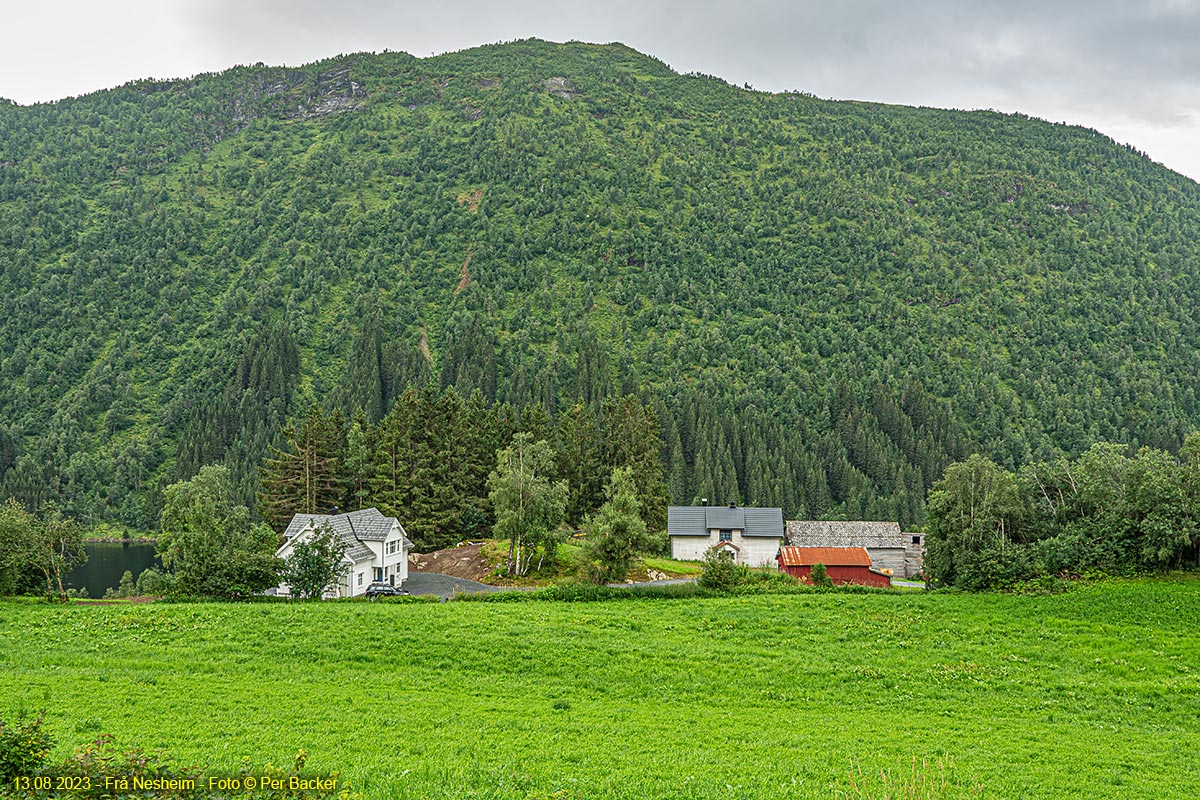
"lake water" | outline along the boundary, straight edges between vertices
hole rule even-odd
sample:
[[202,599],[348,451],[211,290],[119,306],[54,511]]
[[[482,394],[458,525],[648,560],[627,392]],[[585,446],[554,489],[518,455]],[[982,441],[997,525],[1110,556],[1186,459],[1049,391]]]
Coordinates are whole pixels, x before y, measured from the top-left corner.
[[94,598],[102,597],[108,588],[117,589],[123,573],[129,569],[135,580],[147,568],[158,565],[155,556],[155,545],[146,543],[112,543],[90,542],[85,545],[88,556],[88,563],[73,569],[65,576],[64,585],[69,588],[81,589],[86,587],[89,597]]

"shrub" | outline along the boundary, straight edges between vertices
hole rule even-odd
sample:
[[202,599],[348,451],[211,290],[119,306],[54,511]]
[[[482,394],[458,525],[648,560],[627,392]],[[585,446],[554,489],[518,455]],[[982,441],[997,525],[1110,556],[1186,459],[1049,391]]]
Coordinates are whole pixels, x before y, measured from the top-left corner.
[[[107,780],[123,778],[168,779],[194,778],[200,773],[196,767],[180,769],[172,765],[164,754],[156,753],[147,753],[135,747],[124,752],[116,748],[112,734],[103,734],[93,741],[80,747],[55,770],[57,774],[67,778],[88,778],[92,787],[105,787]],[[144,797],[179,797],[178,793],[164,791],[160,792],[151,791],[140,795]]]
[[10,726],[0,719],[0,785],[10,785],[13,777],[33,775],[43,767],[50,750],[52,739],[42,728],[43,718],[40,714],[37,718]]
[[982,591],[992,589],[1011,589],[1017,584],[1030,578],[1033,574],[1026,549],[1018,546],[1007,547],[987,547],[961,557],[958,566],[958,574],[954,586],[971,591]]
[[706,551],[703,560],[703,570],[696,582],[703,588],[719,591],[728,591],[739,583],[739,567],[734,563],[730,554],[725,550],[714,547]]
[[[10,727],[0,720],[0,798],[21,797],[59,797],[40,789],[11,793],[13,778],[20,776],[32,777],[49,772],[73,786],[79,786],[66,796],[84,798],[116,797],[115,791],[104,790],[116,779],[131,784],[140,777],[150,784],[136,792],[137,797],[150,799],[212,798],[232,796],[205,790],[202,776],[207,770],[201,766],[178,766],[163,752],[148,753],[139,748],[118,749],[112,734],[105,734],[75,749],[74,754],[54,766],[47,763],[52,739],[41,729],[42,721],[42,716]],[[308,753],[301,749],[293,760],[290,770],[269,764],[259,767],[244,759],[240,776],[268,777],[285,784],[292,776],[302,776]],[[153,784],[157,778],[168,782],[196,778],[196,789],[189,789]],[[304,797],[316,800],[332,796],[330,791],[314,790],[302,794],[287,793],[287,797]],[[241,796],[249,797],[284,796],[283,794],[250,793]],[[120,797],[135,796],[122,788]],[[338,778],[338,772],[328,776]],[[348,796],[344,789],[340,797]]]
[[331,590],[342,580],[349,568],[343,560],[347,548],[345,543],[328,523],[323,523],[310,538],[295,543],[291,555],[286,559],[281,576],[284,583],[288,584],[292,597],[320,599],[327,590]]
[[152,567],[143,571],[137,579],[135,590],[137,595],[141,596],[170,594],[176,590],[176,582],[173,574]]
[[809,581],[814,587],[829,588],[833,587],[833,581],[828,575],[826,567],[823,563],[816,563],[811,569],[809,577]]

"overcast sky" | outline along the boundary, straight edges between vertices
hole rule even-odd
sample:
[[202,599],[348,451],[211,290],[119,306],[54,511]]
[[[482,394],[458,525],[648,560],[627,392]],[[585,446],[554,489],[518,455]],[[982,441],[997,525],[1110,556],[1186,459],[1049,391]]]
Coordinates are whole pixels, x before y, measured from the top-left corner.
[[22,104],[59,99],[147,77],[175,78],[256,62],[295,65],[342,53],[391,49],[420,56],[530,36],[552,40],[619,41],[664,60],[679,72],[698,71],[770,91],[797,89],[824,97],[958,108],[992,108],[1089,126],[1132,145],[1175,170],[1200,181],[1200,0],[687,0],[419,0],[9,0],[1,18],[0,95]]

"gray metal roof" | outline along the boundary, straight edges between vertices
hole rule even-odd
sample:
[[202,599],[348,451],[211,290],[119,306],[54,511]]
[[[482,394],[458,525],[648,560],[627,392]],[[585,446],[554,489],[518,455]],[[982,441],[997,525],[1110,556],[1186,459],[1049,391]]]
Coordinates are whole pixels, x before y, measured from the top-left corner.
[[781,508],[731,508],[719,506],[669,506],[668,511],[668,536],[709,536],[709,529],[737,529],[743,531],[743,536],[781,538],[785,535]]
[[899,524],[895,522],[857,521],[787,521],[787,543],[792,546],[807,547],[860,547],[872,549],[883,548],[904,548],[904,542]]
[[374,559],[374,552],[363,543],[369,541],[385,541],[394,526],[399,526],[405,549],[411,549],[412,544],[407,538],[405,531],[396,518],[383,516],[381,512],[374,508],[369,508],[343,514],[333,515],[299,514],[294,516],[285,532],[285,539],[290,540],[310,527],[314,528],[328,524],[339,536],[346,545],[346,556],[355,562]]
[[708,531],[705,521],[706,507],[686,507],[668,506],[668,534],[686,536],[708,536]]
[[744,508],[708,507],[705,512],[706,524],[706,529],[735,529],[744,530],[746,526]]
[[783,538],[785,531],[781,508],[745,508],[746,529],[744,535],[749,536],[761,536]]

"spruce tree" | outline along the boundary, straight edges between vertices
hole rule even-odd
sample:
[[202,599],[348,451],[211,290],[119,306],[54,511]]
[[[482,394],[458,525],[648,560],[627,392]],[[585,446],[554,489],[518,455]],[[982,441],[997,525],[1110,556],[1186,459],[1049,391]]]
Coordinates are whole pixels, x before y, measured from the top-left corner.
[[295,513],[329,513],[342,502],[342,487],[339,475],[343,444],[343,433],[340,413],[328,418],[314,405],[302,420],[285,429],[286,447],[275,450],[275,457],[267,461],[262,471],[261,491],[259,498],[261,515],[276,531],[282,531]]

